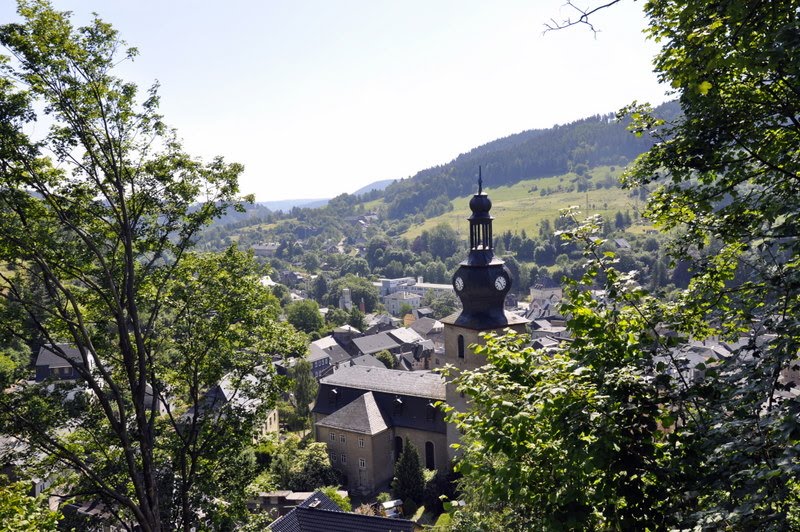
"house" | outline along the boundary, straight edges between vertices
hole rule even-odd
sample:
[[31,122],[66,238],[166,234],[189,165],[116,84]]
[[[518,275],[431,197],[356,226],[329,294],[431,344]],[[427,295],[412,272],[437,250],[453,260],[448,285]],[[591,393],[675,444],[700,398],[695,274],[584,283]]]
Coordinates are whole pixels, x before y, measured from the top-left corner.
[[383,301],[387,311],[393,315],[399,315],[405,305],[412,309],[419,308],[422,298],[419,294],[415,294],[410,292],[401,291],[399,292],[395,292],[384,297]]
[[312,343],[309,347],[309,352],[307,359],[311,366],[311,371],[313,376],[318,379],[329,372],[331,368],[331,356],[322,348]]
[[37,356],[35,364],[36,369],[35,382],[41,382],[48,379],[61,380],[76,380],[81,376],[75,366],[78,366],[90,370],[94,367],[94,361],[91,355],[87,353],[87,365],[84,365],[82,356],[80,350],[67,344],[60,344],[46,345],[41,347]]
[[364,494],[369,494],[385,488],[393,476],[394,463],[401,453],[405,438],[412,442],[420,454],[420,461],[428,469],[449,468],[447,444],[447,425],[436,403],[445,399],[445,381],[441,375],[431,372],[411,372],[361,366],[343,367],[321,380],[313,412],[315,440],[327,443],[332,465],[346,477],[350,490]]
[[386,350],[395,355],[400,354],[402,350],[400,344],[396,341],[386,332],[383,332],[373,335],[354,338],[352,342],[361,355],[373,355],[381,351]]
[[266,257],[273,257],[277,252],[280,244],[273,242],[268,243],[254,244],[250,248],[255,256]]
[[615,238],[617,239],[613,239],[614,244],[617,249],[631,249],[631,246],[629,242],[624,238]]
[[367,326],[365,334],[369,335],[374,334],[395,328],[396,326],[400,324],[400,320],[388,314],[372,314],[365,316],[365,322]]
[[344,511],[334,502],[321,492],[317,491],[292,510],[269,525],[269,529],[275,532],[321,532],[336,531],[359,532],[413,532],[415,526],[412,521],[401,519],[376,516],[368,516]]
[[[350,360],[353,355],[338,342],[334,336],[327,336],[315,341],[311,342],[310,347],[312,354],[320,350],[328,356],[329,360],[328,365],[332,368],[336,368],[341,364]],[[316,357],[320,355],[312,355]]]
[[377,282],[373,283],[379,290],[381,298],[384,298],[390,294],[402,291],[414,293],[423,297],[432,291],[435,296],[447,294],[453,294],[453,286],[449,284],[425,283],[422,277],[401,277],[403,278],[385,279],[381,279]]
[[409,327],[425,339],[432,340],[436,344],[443,344],[443,336],[444,326],[441,322],[430,317],[422,317],[413,322]]
[[[252,395],[250,390],[258,384],[258,377],[252,374],[245,375],[240,380],[228,373],[219,383],[208,390],[199,401],[197,409],[199,413],[198,418],[206,416],[225,416],[227,411],[240,409],[252,413],[261,405],[261,399]],[[261,423],[253,428],[253,441],[256,442],[268,434],[279,432],[279,417],[277,407],[266,413]],[[195,410],[192,406],[183,417],[184,423],[189,424],[195,415]]]
[[416,321],[417,320],[423,318],[433,318],[434,312],[430,307],[420,307],[420,308],[412,310],[412,314]]

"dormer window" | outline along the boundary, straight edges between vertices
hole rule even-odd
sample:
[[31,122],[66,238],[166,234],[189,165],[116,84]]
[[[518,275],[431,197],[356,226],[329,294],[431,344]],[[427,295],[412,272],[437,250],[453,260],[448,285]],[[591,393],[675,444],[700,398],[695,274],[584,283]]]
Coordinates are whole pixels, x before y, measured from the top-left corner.
[[429,401],[426,406],[426,420],[430,421],[434,421],[435,419],[436,409],[433,403]]
[[403,400],[401,396],[395,396],[395,398],[393,402],[393,409],[395,414],[401,414],[403,409]]

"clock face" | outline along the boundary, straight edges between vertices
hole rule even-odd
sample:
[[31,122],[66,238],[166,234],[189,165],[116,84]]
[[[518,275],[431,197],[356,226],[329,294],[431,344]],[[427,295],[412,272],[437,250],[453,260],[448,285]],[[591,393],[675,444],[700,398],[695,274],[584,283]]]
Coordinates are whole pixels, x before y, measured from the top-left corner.
[[498,291],[502,291],[506,286],[507,285],[507,281],[505,277],[503,276],[498,276],[495,280],[495,287]]
[[457,291],[461,291],[463,289],[464,285],[463,279],[460,277],[456,277],[455,280],[454,284]]

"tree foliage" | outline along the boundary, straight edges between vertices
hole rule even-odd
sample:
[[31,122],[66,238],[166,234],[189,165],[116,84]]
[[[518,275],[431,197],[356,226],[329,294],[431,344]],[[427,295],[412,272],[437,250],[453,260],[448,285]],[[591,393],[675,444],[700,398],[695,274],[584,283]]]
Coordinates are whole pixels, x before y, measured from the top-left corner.
[[[0,397],[1,430],[29,443],[34,457],[48,457],[39,465],[57,470],[64,494],[102,500],[116,517],[150,531],[198,526],[200,516],[219,526],[244,510],[242,489],[252,472],[245,449],[253,426],[263,419],[275,396],[268,354],[305,349],[288,326],[277,323],[277,302],[259,282],[264,272],[245,254],[232,248],[221,254],[197,254],[190,251],[200,229],[239,201],[237,179],[243,167],[218,158],[206,164],[188,155],[158,113],[157,86],[140,97],[136,86],[115,76],[115,66],[134,56],[111,26],[95,17],[86,27],[73,28],[68,14],[55,11],[44,1],[19,2],[22,23],[0,26],[0,40],[12,57],[3,57],[0,101],[0,261],[12,267],[1,272],[4,297],[0,304],[4,316],[18,312],[20,320],[3,320],[4,333],[24,338],[31,326],[45,344],[67,343],[79,349],[80,361],[70,361],[86,391],[75,393],[70,384],[26,386]],[[215,401],[209,393],[222,384],[229,402]],[[42,138],[32,138],[29,133],[44,130]]]
[[27,495],[29,487],[24,481],[0,485],[0,532],[17,532],[21,531],[40,532],[55,532],[59,516],[58,512],[53,512],[48,509],[45,501],[40,498],[34,498]]
[[296,301],[286,306],[286,315],[287,321],[293,325],[297,329],[304,332],[309,333],[320,330],[324,327],[324,319],[319,310],[319,306],[316,301],[308,299]]

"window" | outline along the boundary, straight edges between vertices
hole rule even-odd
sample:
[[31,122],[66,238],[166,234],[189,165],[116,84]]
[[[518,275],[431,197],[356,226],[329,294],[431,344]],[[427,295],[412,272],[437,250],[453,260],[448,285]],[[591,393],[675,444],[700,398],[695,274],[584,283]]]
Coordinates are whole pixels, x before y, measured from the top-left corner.
[[333,452],[330,452],[329,454],[331,463],[336,463],[337,461],[337,454]]
[[463,359],[465,357],[464,352],[464,339],[463,335],[459,335],[458,338],[458,358],[462,358]]
[[430,421],[434,421],[435,420],[435,416],[436,410],[434,405],[432,402],[428,402],[426,406],[426,420]]
[[335,432],[331,431],[329,437],[331,442],[335,442],[336,438]]
[[341,462],[344,466],[347,462],[347,458],[346,454],[342,454],[341,457]]
[[340,437],[340,443],[344,444],[345,442],[346,444],[346,436],[343,434],[341,434]]
[[365,446],[365,442],[363,437],[359,437],[358,440],[358,445],[360,448],[364,448]]
[[403,399],[399,396],[395,396],[395,398],[393,402],[393,406],[394,414],[402,414],[403,408]]
[[426,441],[425,446],[425,458],[426,468],[430,470],[435,469],[435,465],[434,446],[433,442],[429,441]]
[[366,460],[362,458],[359,458],[359,468],[362,469],[366,469]]

